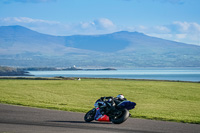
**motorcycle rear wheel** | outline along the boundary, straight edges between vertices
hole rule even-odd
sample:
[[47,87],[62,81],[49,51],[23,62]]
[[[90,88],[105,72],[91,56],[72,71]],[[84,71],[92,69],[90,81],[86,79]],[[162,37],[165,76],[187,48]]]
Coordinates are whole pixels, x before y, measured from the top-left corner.
[[95,112],[93,108],[92,110],[88,111],[85,115],[84,118],[85,122],[90,122],[94,120],[94,118],[96,111]]
[[129,116],[129,111],[126,109],[124,109],[121,114],[122,115],[120,115],[116,117],[111,119],[112,123],[116,124],[120,124],[127,120]]

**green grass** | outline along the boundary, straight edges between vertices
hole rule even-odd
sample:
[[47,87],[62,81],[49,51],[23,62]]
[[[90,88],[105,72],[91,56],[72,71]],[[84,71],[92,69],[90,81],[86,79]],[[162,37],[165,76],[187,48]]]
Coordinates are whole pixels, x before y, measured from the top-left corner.
[[137,104],[135,109],[130,111],[132,117],[139,118],[162,120],[181,122],[192,123],[200,123],[200,83],[175,82],[157,81],[146,81],[128,80],[106,79],[82,79],[81,81],[73,80],[34,80],[0,79],[0,103],[4,103],[11,104],[27,106],[45,108],[63,110],[67,111],[82,112],[86,112],[94,107],[94,103],[100,96],[115,96],[121,93],[125,95],[128,100],[136,102]]

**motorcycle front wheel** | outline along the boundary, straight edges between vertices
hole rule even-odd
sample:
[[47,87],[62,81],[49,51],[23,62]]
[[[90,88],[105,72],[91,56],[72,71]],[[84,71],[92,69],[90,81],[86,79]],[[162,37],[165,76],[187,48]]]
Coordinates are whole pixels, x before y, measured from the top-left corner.
[[111,119],[112,123],[116,124],[120,124],[127,120],[129,116],[129,111],[126,109],[124,109],[120,114],[120,115],[115,117]]
[[93,109],[89,111],[85,114],[84,118],[85,122],[89,122],[93,121],[95,116],[96,111],[97,110]]

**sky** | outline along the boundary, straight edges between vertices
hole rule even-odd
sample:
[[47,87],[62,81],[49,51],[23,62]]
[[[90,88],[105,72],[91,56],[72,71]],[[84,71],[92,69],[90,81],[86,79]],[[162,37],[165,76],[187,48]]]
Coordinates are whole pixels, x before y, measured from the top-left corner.
[[0,0],[0,26],[20,25],[42,33],[59,36],[80,35],[90,35],[107,34],[120,31],[140,32],[150,36],[191,44],[200,45],[200,0]]

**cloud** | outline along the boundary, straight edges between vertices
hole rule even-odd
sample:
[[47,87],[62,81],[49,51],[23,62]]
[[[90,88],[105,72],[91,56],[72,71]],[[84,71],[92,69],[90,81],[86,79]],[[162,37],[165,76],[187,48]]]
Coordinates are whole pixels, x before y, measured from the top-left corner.
[[93,21],[89,22],[82,22],[80,23],[81,27],[81,28],[85,29],[90,28],[88,29],[92,29],[92,28],[96,30],[111,30],[116,28],[115,24],[110,20],[106,18],[99,18],[101,19],[97,19]]
[[0,18],[0,26],[16,25],[20,25],[42,33],[54,35],[66,35],[85,34],[101,34],[115,32],[117,29],[114,23],[110,20],[106,18],[102,18],[98,19],[88,22],[81,22],[72,24],[57,22],[59,21],[51,21],[39,19],[35,19],[26,17],[9,17],[5,18]]
[[26,17],[8,17],[6,18],[1,18],[0,21],[1,25],[2,23],[5,24],[3,23],[7,24],[6,23],[8,24],[17,23],[15,24],[20,23],[18,24],[23,23],[56,23],[58,22],[44,20],[38,19],[34,19]]
[[60,22],[52,21],[38,19],[34,19],[26,17],[8,17],[6,18],[0,18],[0,25],[20,25],[24,26],[33,27],[40,25],[45,25],[49,26],[52,25],[56,25],[60,24]]
[[175,27],[177,30],[177,32],[186,33],[199,33],[200,31],[200,25],[198,23],[192,22],[185,22],[175,21],[174,23],[173,21],[172,27]]
[[58,0],[2,0],[1,2],[8,4],[11,3],[15,2],[28,3],[35,3],[48,2],[53,2]]
[[102,30],[107,29],[114,29],[115,27],[115,26],[112,21],[106,18],[100,18],[102,19],[98,19],[94,21],[94,25],[99,29],[104,29]]
[[187,37],[187,34],[176,34],[176,38],[179,39],[183,39]]
[[35,19],[26,17],[9,17],[5,18],[0,18],[0,25],[3,26],[16,25],[20,25],[31,29],[42,33],[56,35],[60,35],[66,31],[67,29],[67,25],[65,25],[59,22],[55,21],[51,21],[39,19]]
[[143,33],[147,35],[152,36],[169,40],[181,42],[185,43],[192,44],[200,45],[200,24],[199,24],[195,22],[189,22],[175,21],[170,24],[165,25],[161,25],[149,26],[141,25],[129,27],[123,27],[123,30],[132,31],[137,31]]
[[[172,40],[180,42],[184,42],[187,43],[200,45],[199,43],[200,39],[200,24],[193,22],[186,22],[176,21],[168,25],[157,26],[151,27],[146,28],[148,29],[143,30],[143,33],[161,38]],[[138,30],[140,30],[139,28]]]
[[108,33],[115,32],[117,29],[116,25],[110,20],[106,18],[99,18],[101,19],[96,19],[92,21],[88,22],[81,22],[77,24],[72,25],[69,27],[73,28],[73,31],[78,31],[79,33],[77,34],[103,34]]

